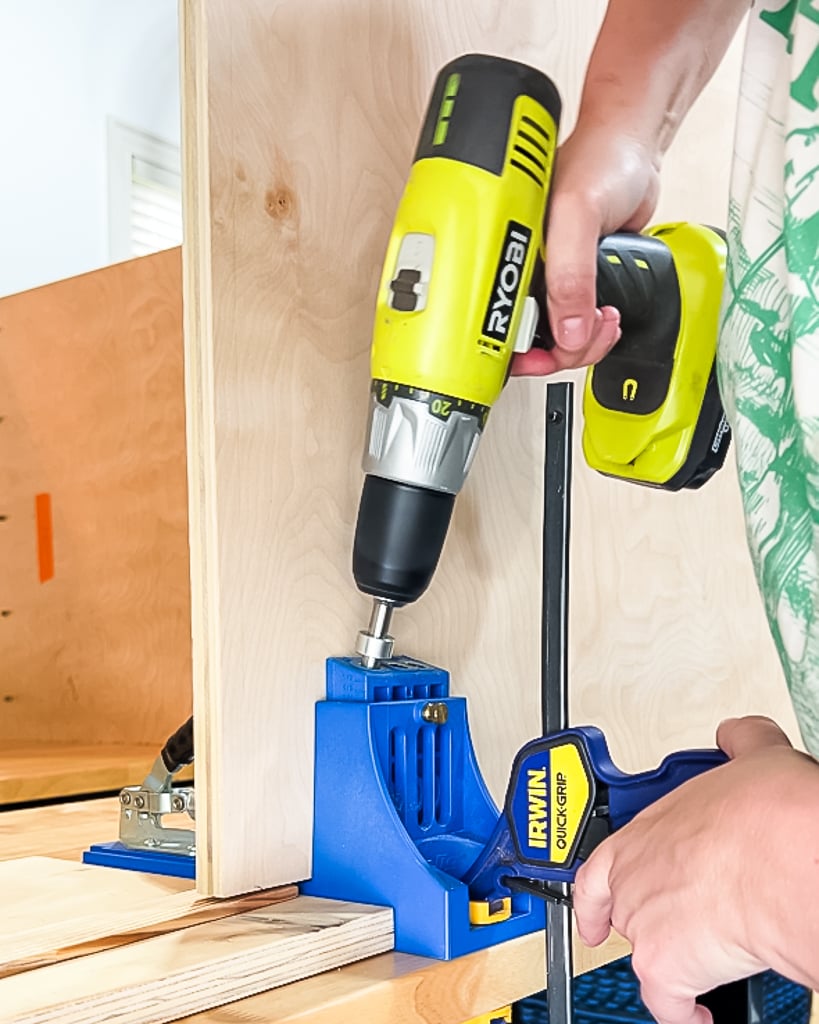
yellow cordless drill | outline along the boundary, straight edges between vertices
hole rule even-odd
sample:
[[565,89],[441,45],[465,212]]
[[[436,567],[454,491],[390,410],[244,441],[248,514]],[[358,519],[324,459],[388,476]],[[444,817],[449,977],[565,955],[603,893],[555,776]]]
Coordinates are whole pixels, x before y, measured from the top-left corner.
[[[437,78],[388,246],[378,292],[372,348],[372,378],[368,434],[362,466],[366,472],[354,540],[353,571],[358,588],[375,599],[369,627],[360,633],[356,649],[370,667],[393,653],[388,632],[392,608],[417,600],[430,582],[445,540],[455,498],[467,477],[491,407],[504,388],[513,352],[549,343],[543,291],[543,229],[561,111],[559,92],[546,75],[524,64],[491,56],[467,54],[446,65]],[[605,473],[672,489],[701,482],[720,464],[727,443],[713,370],[725,242],[716,230],[683,223],[654,228],[644,235],[620,234],[601,240],[598,261],[598,301],[620,309],[624,335],[613,353],[588,375],[584,399],[584,449],[588,463]]]

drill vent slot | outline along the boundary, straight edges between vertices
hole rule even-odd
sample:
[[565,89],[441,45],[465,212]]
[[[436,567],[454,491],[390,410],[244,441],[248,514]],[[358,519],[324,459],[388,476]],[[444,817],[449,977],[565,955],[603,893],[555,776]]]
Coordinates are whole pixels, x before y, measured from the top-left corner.
[[[524,124],[533,129],[538,135],[544,139],[547,143],[551,141],[551,136],[548,130],[532,118],[524,114],[521,118],[521,124]],[[518,130],[520,134],[524,130],[519,128]]]
[[[534,181],[541,188],[545,187],[544,182],[534,171],[519,161],[513,158],[509,161],[511,166],[521,171]],[[517,145],[514,149],[518,149]]]
[[542,160],[527,148],[526,148],[518,143],[513,147],[514,151],[520,154],[527,159],[545,175],[546,167]]
[[541,188],[545,188],[545,179],[549,162],[549,152],[548,145],[551,140],[550,134],[544,127],[531,117],[523,114],[517,127],[513,152],[519,156],[510,155],[510,165],[525,174]]
[[[519,129],[517,133],[518,146],[524,142],[530,147],[539,152],[547,162],[550,154],[546,148],[534,135],[529,132]],[[545,171],[545,165],[542,169]]]

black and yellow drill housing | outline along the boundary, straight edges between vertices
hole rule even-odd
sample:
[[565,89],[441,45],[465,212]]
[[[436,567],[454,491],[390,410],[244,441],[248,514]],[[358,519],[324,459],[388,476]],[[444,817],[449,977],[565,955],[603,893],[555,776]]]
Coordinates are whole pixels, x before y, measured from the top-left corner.
[[455,498],[469,470],[490,408],[503,390],[524,312],[530,329],[536,320],[528,293],[542,252],[543,225],[557,139],[561,100],[552,82],[538,70],[503,58],[471,54],[454,59],[437,77],[407,183],[395,217],[378,291],[371,354],[371,424],[365,452],[365,476],[353,548],[353,573],[360,591],[401,605],[416,600],[428,586],[443,546]]
[[[561,99],[549,78],[529,66],[482,55],[465,55],[450,63],[439,73],[388,245],[377,301],[371,359],[373,381],[421,390],[489,410],[504,386],[523,305],[542,246],[542,230],[557,138]],[[402,240],[413,232],[434,237],[434,249],[423,309],[397,309],[395,297],[401,271],[398,260]]]

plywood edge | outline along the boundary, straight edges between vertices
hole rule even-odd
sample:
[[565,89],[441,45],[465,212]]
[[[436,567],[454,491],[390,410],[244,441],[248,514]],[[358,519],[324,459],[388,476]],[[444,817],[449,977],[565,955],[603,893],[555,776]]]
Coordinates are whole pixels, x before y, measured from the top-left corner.
[[114,934],[104,934],[69,945],[26,956],[18,956],[0,965],[0,979],[36,970],[66,961],[73,960],[222,919],[265,908],[277,903],[296,898],[299,892],[295,885],[224,900],[204,898],[179,907],[179,900],[169,902],[162,911],[157,907],[153,914]]
[[140,942],[135,946],[98,953],[93,957],[43,968],[32,975],[20,975],[0,981],[0,1023],[5,1024],[38,1024],[46,1020],[58,1024],[95,1024],[115,1018],[123,1024],[163,1024],[191,1011],[198,1012],[392,949],[394,939],[392,910],[302,896],[289,902]]
[[197,888],[202,895],[225,894],[218,877],[218,850],[212,842],[214,807],[211,798],[218,746],[212,739],[219,687],[210,685],[213,675],[219,673],[219,595],[215,482],[212,471],[215,463],[212,272],[208,94],[208,57],[206,12],[201,0],[183,0],[180,9],[184,247],[183,252],[183,316],[190,560],[193,697],[197,762],[200,767],[197,780]]

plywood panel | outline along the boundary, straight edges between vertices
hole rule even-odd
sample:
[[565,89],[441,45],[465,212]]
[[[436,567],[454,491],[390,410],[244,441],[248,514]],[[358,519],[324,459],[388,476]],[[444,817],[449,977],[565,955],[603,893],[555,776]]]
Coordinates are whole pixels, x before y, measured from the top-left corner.
[[[186,4],[187,276],[189,437],[200,840],[199,883],[204,892],[227,893],[309,875],[312,703],[322,695],[324,657],[349,652],[369,609],[350,578],[349,558],[361,478],[359,466],[368,388],[368,352],[378,272],[429,90],[437,69],[455,54],[476,49],[517,57],[546,69],[565,95],[565,126],[574,120],[584,68],[604,5],[522,0],[500,5],[487,0],[443,6],[433,0],[314,0],[191,0]],[[752,583],[732,471],[701,495],[671,498],[600,480],[577,467],[572,592],[573,715],[605,727],[624,766],[647,766],[676,744],[709,742],[721,715],[748,709],[784,714],[785,698]],[[394,619],[398,649],[449,668],[455,691],[468,695],[479,758],[496,797],[502,792],[513,754],[538,722],[539,580],[543,383],[514,380],[493,413],[475,469],[459,501],[442,565],[426,597]],[[737,49],[704,98],[669,162],[659,216],[723,221]]]
[[[393,954],[350,965],[339,972],[329,973],[211,1011],[182,1019],[181,1024],[321,1024],[336,1024],[340,1021],[366,1021],[370,1024],[461,1024],[542,990],[545,984],[544,945],[543,933],[534,933],[452,961],[432,961],[405,954]],[[614,933],[603,946],[591,950],[574,937],[574,973],[578,975],[629,954],[630,946]]]
[[0,928],[0,979],[67,960],[74,959],[212,921],[268,907],[299,895],[294,885],[225,900],[198,898],[192,881],[74,863],[47,857],[31,857],[0,862],[0,891],[4,916]]
[[0,300],[0,738],[0,758],[3,741],[158,744],[188,715],[190,706],[189,599],[182,367],[180,254],[178,248]]
[[[489,1],[445,10],[435,2],[272,3],[267,0],[197,0],[186,4],[186,132],[188,160],[188,382],[197,731],[200,841],[199,882],[204,891],[222,892],[309,875],[312,705],[322,694],[324,658],[349,651],[367,608],[351,581],[349,555],[360,480],[359,466],[368,388],[368,351],[375,287],[384,247],[432,79],[439,65],[456,52],[477,47],[512,53],[551,66],[556,75],[577,80],[565,51],[570,39],[578,62],[592,41],[593,19],[560,4],[520,3],[506,13]],[[472,633],[439,607],[437,628],[417,644],[409,617],[399,626],[402,645],[444,661],[463,688]],[[459,577],[465,547],[459,544],[436,584],[450,611],[490,584],[482,555]],[[481,653],[484,680],[507,662],[502,631],[492,630]],[[244,834],[248,806],[263,798],[266,814],[254,827],[252,844],[228,838]],[[265,751],[257,783],[248,785],[243,750]],[[524,456],[534,456],[530,402],[523,398],[520,432],[527,440]],[[460,531],[470,549],[467,524],[475,502],[466,498]]]
[[393,944],[392,910],[306,897],[298,897],[289,901],[115,949],[0,980],[0,1023],[12,1024],[99,1024],[115,1019],[123,1024],[161,1024],[178,1018],[181,1014],[203,1010],[389,950]]
[[12,961],[96,938],[109,932],[139,927],[165,918],[183,916],[196,902],[196,894],[191,881],[89,866],[46,857],[29,857],[0,863],[0,892],[3,909],[2,931],[0,935],[0,973]]

